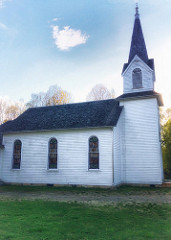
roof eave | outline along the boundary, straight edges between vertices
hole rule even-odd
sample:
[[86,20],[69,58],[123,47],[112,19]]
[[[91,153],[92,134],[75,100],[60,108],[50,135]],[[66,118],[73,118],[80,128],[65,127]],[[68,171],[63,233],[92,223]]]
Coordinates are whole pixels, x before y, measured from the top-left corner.
[[131,62],[129,64],[127,63],[124,64],[125,67],[126,64],[127,66],[124,70],[124,67],[123,68],[122,74],[120,75],[124,76],[126,72],[127,72],[129,68],[136,59],[137,59],[144,63],[145,65],[148,69],[149,70],[152,72],[153,72],[153,69],[152,68],[148,66],[148,64],[143,61],[138,55],[135,55]]
[[164,106],[163,100],[161,95],[159,94],[155,94],[157,95],[151,95],[139,96],[135,96],[122,98],[118,97],[116,100],[120,102],[120,101],[135,100],[140,99],[153,98],[157,98],[158,104],[160,106]]
[[26,130],[10,131],[6,131],[2,133],[4,134],[11,134],[20,133],[24,133],[39,132],[45,132],[60,131],[75,130],[89,129],[93,129],[106,128],[112,128],[116,126],[116,124],[112,125],[104,126],[91,127],[87,127],[73,128],[64,128],[48,129],[44,129],[30,130]]

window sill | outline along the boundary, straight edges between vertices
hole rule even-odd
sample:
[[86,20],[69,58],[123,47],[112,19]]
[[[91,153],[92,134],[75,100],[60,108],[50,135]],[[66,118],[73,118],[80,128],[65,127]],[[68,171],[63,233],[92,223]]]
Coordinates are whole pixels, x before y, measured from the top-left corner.
[[99,169],[88,169],[88,172],[101,172],[101,170]]
[[59,172],[59,169],[47,169],[47,172]]
[[143,89],[143,87],[139,87],[137,88],[131,88],[134,90]]
[[13,169],[12,167],[11,171],[21,171],[21,167],[20,169]]

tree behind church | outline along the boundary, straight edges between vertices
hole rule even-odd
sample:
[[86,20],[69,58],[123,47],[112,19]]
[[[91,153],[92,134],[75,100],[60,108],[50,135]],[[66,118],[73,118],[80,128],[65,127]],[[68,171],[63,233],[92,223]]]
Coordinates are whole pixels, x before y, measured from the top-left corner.
[[0,97],[0,124],[2,124],[9,120],[14,120],[16,118],[22,113],[26,110],[26,107],[23,101],[24,100],[17,101],[19,102],[14,102],[7,98]]
[[164,115],[164,125],[163,123],[161,134],[162,132],[162,146],[163,158],[164,172],[165,178],[170,179],[171,179],[171,108],[170,108],[168,109],[167,109],[165,114]]
[[16,118],[26,110],[26,107],[23,101],[19,101],[19,102],[14,103],[6,107],[5,114],[5,118],[4,122],[8,121],[9,120],[14,120]]
[[88,101],[95,101],[108,99],[115,98],[115,94],[114,89],[109,90],[107,87],[102,84],[98,84],[94,86],[88,95],[86,99]]
[[31,96],[31,100],[27,103],[27,107],[34,107],[49,106],[60,105],[69,103],[71,100],[71,94],[56,85],[52,85],[54,86],[50,86],[47,92],[41,92],[37,94],[32,94]]

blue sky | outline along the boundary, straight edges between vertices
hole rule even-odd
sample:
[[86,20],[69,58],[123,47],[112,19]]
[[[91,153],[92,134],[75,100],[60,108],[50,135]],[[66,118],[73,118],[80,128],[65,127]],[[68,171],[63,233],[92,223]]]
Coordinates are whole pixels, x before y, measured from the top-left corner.
[[[134,20],[135,4],[135,0],[0,0],[0,96],[7,96],[12,100],[16,101],[22,98],[26,103],[30,98],[30,94],[48,90],[49,86],[56,84],[71,93],[74,102],[85,101],[87,94],[95,84],[102,83],[110,88],[114,88],[117,95],[122,94],[122,80],[121,73],[123,65],[127,61],[128,57]],[[171,0],[140,0],[139,4],[141,21],[149,57],[155,59],[156,75],[156,90],[162,93],[167,107],[171,104],[171,78],[168,72],[170,68],[171,50]]]

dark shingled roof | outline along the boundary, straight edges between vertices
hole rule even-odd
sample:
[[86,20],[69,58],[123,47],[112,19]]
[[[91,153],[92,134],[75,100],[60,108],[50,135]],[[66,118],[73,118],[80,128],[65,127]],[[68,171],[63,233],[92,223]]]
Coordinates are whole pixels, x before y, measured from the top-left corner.
[[17,118],[13,121],[9,121],[0,126],[0,133],[8,132],[29,131],[49,130],[58,129],[74,129],[79,128],[102,127],[107,127],[116,125],[122,109],[119,105],[118,101],[112,99],[108,99],[110,100],[106,100],[90,102],[79,103],[54,106],[43,107],[31,108],[27,110]]
[[139,18],[139,14],[136,14],[135,17],[134,27],[132,37],[131,46],[129,56],[128,63],[130,63],[134,57],[136,55],[138,55],[147,65],[148,63],[148,56],[146,47],[145,43],[141,26],[141,23]]
[[123,94],[116,98],[116,100],[120,101],[121,100],[137,99],[138,98],[147,98],[151,97],[149,98],[155,97],[157,98],[159,106],[163,106],[163,100],[161,94],[154,91],[141,91],[143,92],[139,92],[127,93]]
[[122,73],[124,72],[129,65],[131,61],[132,61],[136,54],[137,55],[153,70],[154,70],[154,59],[148,59],[148,55],[144,38],[143,34],[140,20],[138,11],[138,7],[136,7],[136,11],[134,25],[133,31],[131,44],[129,56],[128,61],[128,63],[125,63],[123,67]]

